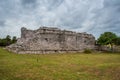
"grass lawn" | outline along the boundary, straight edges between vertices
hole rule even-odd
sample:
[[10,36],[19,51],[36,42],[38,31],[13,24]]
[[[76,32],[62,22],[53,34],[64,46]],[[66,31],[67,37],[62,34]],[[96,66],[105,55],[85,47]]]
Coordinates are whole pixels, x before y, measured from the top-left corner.
[[84,54],[79,53],[61,54],[42,54],[38,55],[30,54],[15,54],[7,51],[1,48],[0,49],[0,80],[120,80],[120,54],[116,54],[112,53],[113,54],[107,53],[102,53]]

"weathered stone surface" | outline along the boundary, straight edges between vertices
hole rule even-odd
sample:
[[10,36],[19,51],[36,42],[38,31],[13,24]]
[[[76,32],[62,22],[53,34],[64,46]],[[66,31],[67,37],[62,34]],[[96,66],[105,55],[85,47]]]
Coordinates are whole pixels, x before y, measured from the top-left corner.
[[61,30],[57,28],[43,27],[38,28],[40,29],[34,30],[29,30],[23,27],[22,29],[21,27],[21,38],[18,39],[17,43],[13,44],[9,46],[8,45],[8,49],[16,53],[33,53],[37,54],[42,53],[54,53],[58,52],[56,53],[69,52],[78,52],[82,51],[87,48],[90,49],[94,49],[95,43],[95,39],[93,35],[85,33],[78,33],[70,31],[65,30]]

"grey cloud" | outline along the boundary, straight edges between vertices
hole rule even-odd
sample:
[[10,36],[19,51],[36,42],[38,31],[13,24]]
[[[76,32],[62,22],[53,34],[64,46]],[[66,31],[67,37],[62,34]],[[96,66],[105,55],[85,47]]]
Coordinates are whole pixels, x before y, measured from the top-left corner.
[[23,4],[32,4],[36,3],[36,0],[21,0]]
[[112,1],[106,0],[104,0],[103,5],[103,7],[99,9],[96,9],[96,11],[94,11],[95,16],[94,16],[92,20],[96,22],[94,23],[96,24],[92,25],[96,27],[91,31],[93,33],[95,30],[100,34],[106,31],[111,31],[119,34],[120,35],[119,31],[120,27],[119,28],[120,24],[119,25],[120,21],[120,14],[119,16],[120,12],[118,11],[118,7],[119,9],[120,7],[119,3],[120,5],[120,1],[116,0],[110,0]]
[[[105,31],[112,31],[119,34],[120,35],[119,31],[120,29],[120,6],[120,1],[118,0],[5,0],[1,0],[0,7],[0,18],[1,16],[0,23],[0,31],[1,31],[5,34],[3,35],[10,34],[12,35],[17,34],[16,36],[19,36],[20,34],[20,29],[23,25],[24,26],[31,29],[36,29],[40,27],[40,25],[51,26],[56,26],[63,29],[67,29],[75,31],[92,33],[93,34],[97,37],[102,33]],[[2,28],[2,26],[6,26],[3,28]],[[3,30],[1,29],[5,29]]]
[[0,27],[4,27],[5,25],[5,21],[4,20],[0,20]]
[[51,0],[45,0],[47,1],[43,0],[43,3],[41,4],[47,4],[47,9],[50,10],[50,11],[55,9],[61,5],[64,1],[65,0],[53,0],[49,1]]
[[115,6],[119,6],[120,8],[119,4],[120,6],[120,0],[104,0],[104,4],[106,7]]
[[33,8],[37,7],[37,0],[21,0],[21,3],[23,7],[28,9],[29,8]]

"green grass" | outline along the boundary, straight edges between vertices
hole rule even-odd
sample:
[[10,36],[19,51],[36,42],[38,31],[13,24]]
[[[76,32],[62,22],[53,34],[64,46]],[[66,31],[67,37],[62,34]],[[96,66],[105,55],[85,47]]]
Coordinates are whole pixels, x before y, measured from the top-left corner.
[[120,54],[116,54],[112,53],[113,54],[107,53],[102,54],[104,53],[82,54],[78,53],[62,54],[43,54],[39,55],[29,54],[16,54],[12,53],[0,48],[0,80],[120,80]]

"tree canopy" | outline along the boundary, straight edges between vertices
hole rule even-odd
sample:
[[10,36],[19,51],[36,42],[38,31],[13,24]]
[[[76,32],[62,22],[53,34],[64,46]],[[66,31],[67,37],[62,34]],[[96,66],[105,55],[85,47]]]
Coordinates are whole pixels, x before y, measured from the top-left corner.
[[115,41],[113,41],[117,39],[117,35],[115,33],[111,32],[103,32],[105,33],[101,34],[97,41],[98,44],[103,45],[112,44],[110,45],[115,44]]
[[120,37],[118,37],[114,40],[115,44],[116,45],[120,45]]

